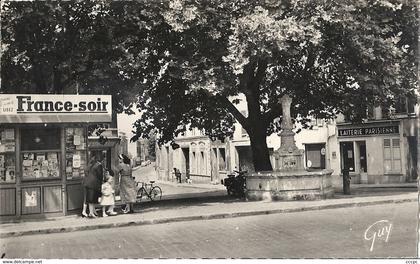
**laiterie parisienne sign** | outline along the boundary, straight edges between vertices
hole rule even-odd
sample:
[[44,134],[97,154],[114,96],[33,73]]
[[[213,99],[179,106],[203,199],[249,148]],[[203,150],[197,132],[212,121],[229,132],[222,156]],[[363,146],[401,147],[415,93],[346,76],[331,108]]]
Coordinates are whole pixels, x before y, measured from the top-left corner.
[[348,136],[361,136],[378,135],[393,134],[397,134],[399,133],[399,129],[398,125],[391,125],[389,126],[372,127],[356,128],[352,128],[338,129],[338,135],[339,137]]
[[111,95],[69,95],[47,94],[43,95],[39,94],[0,94],[0,122],[11,123],[18,123],[31,122],[35,123],[48,122],[110,122],[112,112]]

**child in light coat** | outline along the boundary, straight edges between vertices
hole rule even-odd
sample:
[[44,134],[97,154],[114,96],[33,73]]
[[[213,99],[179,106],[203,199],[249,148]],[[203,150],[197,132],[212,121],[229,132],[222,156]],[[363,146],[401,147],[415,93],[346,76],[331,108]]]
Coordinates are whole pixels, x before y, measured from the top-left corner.
[[[114,180],[112,171],[106,171],[105,176],[105,178],[106,182],[102,184],[101,189],[102,196],[101,198],[100,205],[102,205],[102,207],[103,217],[107,217],[109,215],[115,215],[117,214],[114,210],[115,201],[113,185],[113,180]],[[107,205],[108,206],[109,206],[108,210],[106,210]]]

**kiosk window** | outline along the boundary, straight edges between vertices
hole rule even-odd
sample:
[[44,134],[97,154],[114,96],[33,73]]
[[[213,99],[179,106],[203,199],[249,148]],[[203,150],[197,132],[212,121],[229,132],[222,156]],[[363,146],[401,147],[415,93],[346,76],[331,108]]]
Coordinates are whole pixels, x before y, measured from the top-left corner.
[[397,137],[396,139],[384,139],[384,167],[385,173],[400,173],[401,171],[401,162],[400,141]]
[[60,128],[32,128],[28,129],[22,129],[21,132],[22,151],[43,150],[49,150],[53,149],[58,150],[60,149]]
[[65,143],[66,155],[65,160],[66,158],[65,170],[67,179],[80,178],[85,177],[85,173],[84,169],[87,163],[87,151],[86,153],[87,146],[85,138],[85,134],[86,132],[84,128],[65,128]]
[[16,181],[15,174],[15,131],[12,127],[12,129],[0,129],[0,183],[13,183]]
[[22,164],[22,179],[33,179],[56,178],[60,178],[60,137],[61,133],[60,128],[26,128],[21,130],[21,139],[22,145],[21,150]]

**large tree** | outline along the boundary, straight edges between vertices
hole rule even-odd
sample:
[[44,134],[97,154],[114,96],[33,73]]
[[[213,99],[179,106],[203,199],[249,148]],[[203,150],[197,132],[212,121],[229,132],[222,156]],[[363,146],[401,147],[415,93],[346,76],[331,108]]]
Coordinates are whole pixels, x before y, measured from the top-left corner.
[[[2,59],[2,92],[15,92],[16,87],[27,87],[25,92],[35,89],[57,92],[68,83],[75,83],[86,92],[112,93],[120,111],[127,109],[134,103],[142,113],[135,125],[137,137],[147,137],[152,129],[157,128],[160,143],[170,141],[189,127],[202,128],[213,139],[232,135],[235,118],[245,128],[250,137],[255,170],[272,170],[265,136],[281,129],[275,120],[282,114],[278,99],[284,94],[289,94],[294,102],[292,113],[295,120],[300,115],[302,123],[308,115],[328,118],[342,112],[355,121],[362,121],[370,104],[392,104],[396,95],[409,94],[416,85],[415,67],[417,22],[415,1],[390,0],[374,1],[358,0],[258,1],[228,0],[193,1],[176,0],[172,1],[102,2],[42,2],[8,3],[2,13],[2,47],[6,46]],[[245,96],[249,114],[246,118],[235,108],[239,100],[234,99],[239,93]]]
[[[138,137],[153,127],[158,127],[162,141],[168,141],[186,129],[187,125],[204,129],[209,136],[218,137],[231,134],[232,121],[236,119],[249,134],[253,156],[254,167],[258,171],[272,169],[265,137],[280,129],[274,120],[282,114],[279,99],[283,94],[289,94],[293,99],[292,115],[296,119],[299,115],[304,123],[307,116],[330,118],[341,112],[355,122],[359,122],[366,117],[366,107],[376,104],[388,105],[393,104],[397,95],[411,94],[416,86],[416,74],[417,16],[415,1],[322,1],[187,1],[177,0],[163,6],[160,12],[163,16],[159,22],[158,31],[147,36],[156,45],[142,50],[140,54],[149,54],[160,66],[159,73],[144,79],[145,87],[141,89],[138,106],[144,113],[136,124]],[[231,99],[238,94],[245,94],[249,114],[246,118],[236,108],[237,100]],[[127,50],[136,44],[126,42]]]

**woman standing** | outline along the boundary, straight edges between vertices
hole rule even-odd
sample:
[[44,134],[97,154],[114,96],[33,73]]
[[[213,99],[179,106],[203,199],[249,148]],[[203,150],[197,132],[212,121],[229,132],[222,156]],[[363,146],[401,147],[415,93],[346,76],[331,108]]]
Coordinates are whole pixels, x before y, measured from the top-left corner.
[[[103,158],[101,152],[92,153],[92,157],[88,167],[88,172],[87,176],[84,180],[84,184],[86,196],[86,203],[88,203],[89,209],[89,218],[96,218],[95,209],[95,204],[98,204],[98,199],[101,195],[101,185],[103,182],[103,166],[101,162]],[[85,208],[83,213],[86,215]]]
[[126,204],[125,208],[123,209],[123,213],[130,213],[134,212],[133,209],[133,204],[136,200],[136,189],[135,182],[132,176],[132,171],[130,163],[130,159],[124,154],[119,154],[119,162],[120,184],[120,193],[121,201]]

